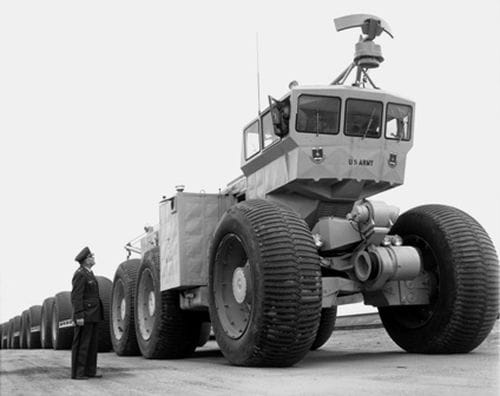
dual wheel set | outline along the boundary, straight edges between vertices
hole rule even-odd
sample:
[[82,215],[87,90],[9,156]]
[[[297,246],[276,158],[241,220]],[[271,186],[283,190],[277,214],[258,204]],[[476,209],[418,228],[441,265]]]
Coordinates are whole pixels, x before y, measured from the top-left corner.
[[[336,307],[322,308],[322,290],[320,258],[308,226],[294,211],[277,203],[264,200],[250,200],[234,205],[221,219],[213,237],[209,258],[209,311],[185,311],[180,309],[178,290],[160,291],[159,248],[148,251],[141,260],[129,260],[120,265],[114,278],[111,308],[111,338],[114,350],[120,355],[142,354],[145,358],[182,358],[191,355],[197,346],[203,345],[208,338],[211,324],[218,344],[224,355],[232,364],[246,366],[289,366],[298,362],[312,349],[318,348],[328,340],[334,328]],[[400,216],[390,232],[402,238],[404,244],[418,248],[423,260],[423,267],[433,281],[429,305],[380,307],[379,312],[384,326],[391,338],[403,349],[417,353],[466,353],[477,347],[490,332],[498,315],[498,262],[494,246],[485,231],[472,217],[454,208],[440,205],[428,205],[415,208]]]
[[[39,348],[61,350],[71,349],[73,337],[73,328],[71,295],[69,291],[58,292],[55,296],[46,298],[41,305],[35,305],[24,311],[20,315],[13,318],[8,322],[1,325],[0,332],[2,339],[1,347],[5,349],[34,349]],[[107,277],[96,276],[99,287],[100,297],[103,303],[104,313],[104,321],[100,322],[98,326],[99,337],[98,342],[98,352],[105,352],[110,351],[112,346],[109,329],[109,317],[112,283]]]
[[136,259],[128,260],[120,264],[115,274],[111,302],[111,321],[110,326],[113,349],[120,356],[142,355],[146,358],[167,358],[171,359],[187,357],[193,353],[196,347],[204,345],[208,340],[210,332],[208,313],[184,311],[179,308],[179,291],[170,291],[160,292],[160,269],[159,248],[154,248],[146,253],[142,260]]

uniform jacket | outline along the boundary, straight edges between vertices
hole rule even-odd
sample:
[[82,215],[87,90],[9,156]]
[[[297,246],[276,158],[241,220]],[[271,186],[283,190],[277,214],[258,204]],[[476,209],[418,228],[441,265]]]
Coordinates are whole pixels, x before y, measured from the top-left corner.
[[83,318],[85,322],[89,323],[102,321],[104,319],[102,302],[99,296],[99,289],[97,281],[94,274],[82,267],[80,267],[74,274],[72,282],[73,287],[71,294],[71,298],[73,309],[73,319],[75,320]]

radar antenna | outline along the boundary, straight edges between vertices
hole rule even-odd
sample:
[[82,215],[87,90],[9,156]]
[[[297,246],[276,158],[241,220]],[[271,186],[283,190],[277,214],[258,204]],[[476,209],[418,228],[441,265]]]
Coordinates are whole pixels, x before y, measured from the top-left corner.
[[354,60],[330,85],[342,85],[346,80],[354,68],[356,68],[356,79],[352,86],[365,88],[367,81],[375,89],[379,89],[373,82],[367,73],[369,69],[377,68],[384,59],[382,54],[380,45],[374,43],[374,39],[385,32],[393,39],[393,35],[391,29],[387,22],[377,16],[366,14],[355,14],[334,19],[336,30],[340,31],[352,28],[361,27],[362,33],[359,40],[355,46]]

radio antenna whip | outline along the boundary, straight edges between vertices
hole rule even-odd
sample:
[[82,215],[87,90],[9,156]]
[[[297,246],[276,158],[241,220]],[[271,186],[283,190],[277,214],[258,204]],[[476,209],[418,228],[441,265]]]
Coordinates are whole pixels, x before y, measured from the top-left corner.
[[257,80],[257,84],[258,104],[258,113],[260,116],[261,112],[261,107],[260,96],[261,98],[260,89],[260,76],[259,57],[259,42],[258,31],[256,34],[256,54]]

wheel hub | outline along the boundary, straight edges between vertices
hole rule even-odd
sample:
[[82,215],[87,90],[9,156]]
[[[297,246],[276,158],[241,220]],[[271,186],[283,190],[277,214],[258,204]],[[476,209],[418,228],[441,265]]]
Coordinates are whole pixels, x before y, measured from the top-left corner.
[[152,274],[149,268],[146,268],[139,276],[138,288],[137,311],[137,319],[139,326],[140,337],[144,340],[149,340],[153,331],[155,322],[156,301],[155,296],[155,288]]
[[247,283],[246,279],[245,274],[242,267],[237,267],[233,273],[232,284],[233,294],[236,301],[240,304],[245,300],[247,287]]
[[124,321],[126,314],[126,306],[124,286],[121,279],[117,279],[113,288],[112,302],[112,327],[115,338],[119,341],[122,337],[124,332]]
[[252,309],[253,296],[252,277],[249,260],[242,242],[236,234],[228,233],[221,241],[217,249],[215,261],[214,280],[214,284],[218,285],[214,291],[215,307],[223,330],[231,339],[238,339],[244,334],[250,321]]
[[58,322],[55,314],[53,311],[52,318],[52,338],[53,344],[56,344],[58,328]]
[[149,316],[153,316],[155,312],[155,298],[154,291],[150,291],[149,293],[148,300],[148,308]]
[[126,301],[124,297],[121,301],[120,306],[120,317],[122,321],[125,319],[126,311]]

